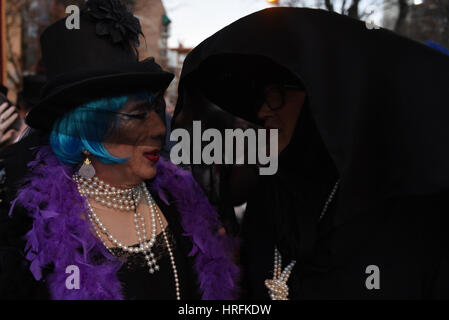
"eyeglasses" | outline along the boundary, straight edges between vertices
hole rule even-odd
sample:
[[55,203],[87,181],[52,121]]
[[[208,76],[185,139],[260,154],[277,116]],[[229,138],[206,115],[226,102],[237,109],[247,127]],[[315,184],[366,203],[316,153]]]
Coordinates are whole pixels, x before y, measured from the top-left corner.
[[152,111],[155,111],[159,116],[163,116],[165,113],[166,103],[165,105],[164,93],[159,93],[154,96],[151,102],[142,104],[134,111],[129,113],[127,112],[119,112],[115,111],[111,113],[115,113],[122,119],[126,121],[138,120],[142,121],[148,119]]
[[269,109],[274,111],[280,109],[284,106],[286,93],[287,90],[298,89],[299,87],[295,85],[279,84],[272,85],[266,86],[262,89],[260,89],[256,95],[258,98],[255,102],[254,108],[256,113],[259,112],[263,104],[266,103]]

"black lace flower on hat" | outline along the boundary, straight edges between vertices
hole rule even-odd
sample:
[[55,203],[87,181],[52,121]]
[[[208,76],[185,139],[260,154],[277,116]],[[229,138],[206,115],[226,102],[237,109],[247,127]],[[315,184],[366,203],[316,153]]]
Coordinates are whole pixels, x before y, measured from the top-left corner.
[[100,36],[110,36],[114,44],[121,43],[129,43],[133,46],[137,47],[139,44],[139,35],[142,34],[141,26],[139,21],[120,0],[89,0],[86,4],[85,10],[88,14],[96,23],[96,34]]

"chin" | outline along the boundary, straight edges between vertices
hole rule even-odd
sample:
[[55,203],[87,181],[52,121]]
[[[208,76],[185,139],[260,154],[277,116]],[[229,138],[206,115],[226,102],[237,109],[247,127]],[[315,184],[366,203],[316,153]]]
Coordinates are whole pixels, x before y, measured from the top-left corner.
[[146,172],[142,172],[141,176],[143,179],[144,180],[148,180],[152,179],[156,176],[157,172],[157,170],[155,166],[150,168],[149,168],[144,171]]

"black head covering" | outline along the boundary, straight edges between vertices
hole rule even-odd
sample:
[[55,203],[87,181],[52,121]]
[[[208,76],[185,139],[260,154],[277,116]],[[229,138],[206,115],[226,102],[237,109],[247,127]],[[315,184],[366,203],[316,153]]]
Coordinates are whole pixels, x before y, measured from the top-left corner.
[[345,16],[320,10],[297,8],[271,8],[254,13],[231,24],[204,41],[189,54],[184,63],[179,90],[179,98],[175,112],[175,121],[191,108],[195,108],[195,103],[188,103],[191,88],[199,88],[209,100],[231,113],[254,121],[254,115],[247,111],[251,101],[253,80],[270,78],[301,82],[306,88],[311,119],[315,122],[317,131],[341,178],[337,212],[337,224],[382,199],[394,196],[437,193],[449,188],[449,130],[447,123],[449,116],[449,96],[447,76],[449,72],[449,58],[433,49],[384,29],[367,28],[365,23]]

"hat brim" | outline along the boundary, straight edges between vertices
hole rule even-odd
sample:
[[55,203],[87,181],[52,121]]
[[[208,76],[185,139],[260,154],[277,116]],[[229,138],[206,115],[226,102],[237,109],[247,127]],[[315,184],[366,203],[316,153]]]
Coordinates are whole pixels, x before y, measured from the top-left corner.
[[29,112],[26,118],[26,123],[33,128],[45,131],[50,131],[55,121],[66,113],[88,102],[106,97],[110,97],[134,93],[142,91],[148,91],[155,92],[165,90],[173,79],[174,75],[165,71],[157,72],[135,72],[110,74],[88,78],[58,87],[49,94],[41,99],[37,105]]

